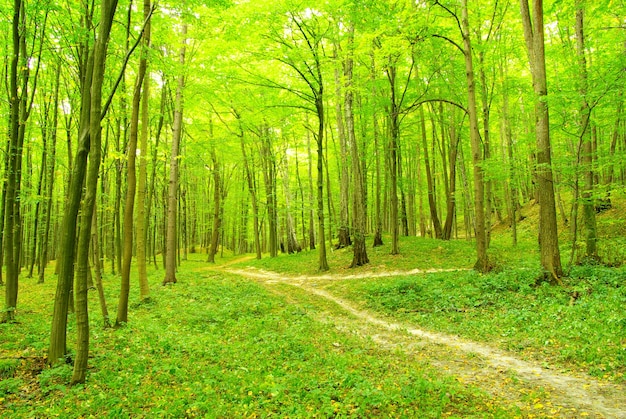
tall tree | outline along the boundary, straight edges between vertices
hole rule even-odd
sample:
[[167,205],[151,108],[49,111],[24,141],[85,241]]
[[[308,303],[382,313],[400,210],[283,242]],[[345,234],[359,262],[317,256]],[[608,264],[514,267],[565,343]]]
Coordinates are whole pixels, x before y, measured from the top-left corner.
[[355,133],[355,126],[353,105],[354,99],[353,69],[354,67],[354,42],[355,26],[352,21],[348,26],[348,37],[347,54],[344,64],[345,93],[344,104],[344,110],[348,143],[351,155],[352,178],[353,192],[353,228],[354,232],[353,255],[351,267],[361,266],[370,262],[367,253],[365,238],[367,223],[365,188],[365,177],[363,173],[362,160],[359,150],[359,145]]
[[[150,293],[147,275],[147,226],[149,225],[148,212],[146,209],[147,189],[147,172],[149,128],[150,124],[149,111],[150,83],[150,77],[144,77],[142,94],[141,129],[139,163],[139,169],[136,222],[137,230],[137,262],[138,276],[140,288],[140,297],[142,301],[149,299]],[[144,0],[144,19],[148,20],[143,37],[142,55],[141,60],[147,61],[148,57],[151,39],[151,25],[149,19],[151,12],[151,4],[150,0]]]
[[10,109],[9,126],[8,159],[5,176],[7,176],[6,187],[6,195],[4,199],[4,225],[3,240],[4,262],[7,267],[6,276],[5,307],[4,320],[9,321],[14,320],[18,293],[19,262],[16,258],[15,247],[19,245],[19,222],[15,213],[15,207],[18,203],[17,196],[18,191],[17,178],[18,159],[21,159],[19,144],[20,110],[20,97],[18,91],[18,83],[19,79],[18,66],[20,55],[21,38],[20,33],[20,24],[23,7],[21,0],[14,0],[13,5],[12,32],[12,46],[9,77],[9,91]]
[[171,147],[167,202],[166,253],[165,257],[166,263],[166,270],[163,284],[176,283],[176,270],[177,264],[176,260],[177,250],[177,231],[176,227],[177,219],[177,212],[178,180],[179,176],[178,169],[179,151],[182,134],[183,94],[185,83],[185,78],[184,69],[186,52],[187,36],[187,25],[185,22],[182,27],[182,44],[179,57],[179,61],[181,68],[181,72],[178,77],[174,109],[173,131]]
[[592,259],[597,259],[598,255],[597,246],[597,235],[595,205],[593,196],[594,188],[594,172],[593,168],[594,150],[590,133],[591,109],[589,105],[587,97],[588,85],[588,76],[586,55],[585,48],[585,34],[584,30],[585,0],[577,0],[576,9],[576,22],[575,26],[580,83],[579,90],[582,102],[580,110],[581,116],[581,123],[580,141],[582,144],[582,160],[585,182],[582,196],[583,202],[583,217],[585,229],[586,257]]
[[532,18],[528,0],[520,0],[521,12],[525,40],[531,71],[535,96],[535,131],[537,151],[536,156],[536,172],[540,210],[539,223],[539,243],[541,264],[550,282],[558,282],[563,273],[561,264],[556,215],[556,206],[552,165],[549,122],[549,113],[547,95],[547,84],[545,58],[544,29],[543,16],[543,0],[533,0]]
[[[118,302],[116,322],[117,326],[128,322],[128,302],[130,286],[130,274],[133,251],[133,229],[135,217],[134,211],[136,190],[137,186],[136,164],[137,146],[139,126],[139,116],[141,108],[142,89],[147,67],[147,52],[149,41],[144,38],[137,76],[133,93],[131,108],[131,115],[129,139],[127,150],[127,187],[124,211],[123,230],[124,238],[123,242],[120,296]],[[146,21],[145,28],[149,28],[150,5],[144,3],[144,17]],[[142,36],[146,37],[148,33],[145,29]],[[132,7],[131,3],[128,13],[131,13]],[[144,230],[140,234],[144,236]],[[147,124],[144,119],[143,124]],[[145,285],[143,291],[145,292]]]

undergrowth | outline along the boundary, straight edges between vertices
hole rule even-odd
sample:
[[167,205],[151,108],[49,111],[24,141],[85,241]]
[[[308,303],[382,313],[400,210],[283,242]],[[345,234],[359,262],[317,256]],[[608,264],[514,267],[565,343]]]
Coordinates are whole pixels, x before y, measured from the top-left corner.
[[330,289],[350,299],[362,302],[366,307],[435,331],[450,333],[495,345],[544,362],[546,366],[580,370],[595,376],[622,382],[626,382],[626,270],[596,266],[578,266],[572,268],[569,278],[564,279],[564,286],[534,285],[538,272],[526,269],[515,269],[484,275],[472,271],[395,277],[333,283]]
[[[54,280],[40,286],[28,280],[23,281],[18,324],[0,324],[0,417],[206,417],[210,418],[257,417],[508,417],[519,413],[516,407],[503,407],[484,393],[441,375],[406,354],[379,350],[373,343],[339,331],[332,325],[317,320],[312,307],[287,303],[284,298],[269,293],[253,282],[236,277],[196,269],[197,263],[187,262],[180,270],[176,286],[158,286],[162,273],[151,273],[152,297],[150,304],[138,304],[137,291],[133,287],[129,324],[119,329],[102,329],[95,293],[91,293],[91,354],[87,384],[68,388],[72,365],[48,368],[45,363]],[[105,282],[110,306],[115,301],[117,278],[108,275]],[[70,317],[69,344],[73,348],[74,326]]]

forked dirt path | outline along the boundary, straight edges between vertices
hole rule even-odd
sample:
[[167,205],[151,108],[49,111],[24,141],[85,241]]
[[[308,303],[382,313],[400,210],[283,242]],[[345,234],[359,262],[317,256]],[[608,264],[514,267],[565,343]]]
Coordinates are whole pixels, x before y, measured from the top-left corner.
[[[372,340],[382,349],[401,350],[416,356],[462,382],[472,384],[482,388],[497,398],[518,405],[522,410],[524,417],[567,417],[626,418],[626,386],[603,382],[588,376],[574,376],[545,368],[535,362],[518,359],[509,353],[489,346],[449,335],[421,330],[410,325],[389,321],[380,315],[358,308],[356,304],[337,297],[324,289],[324,284],[334,280],[365,278],[435,272],[440,271],[384,272],[375,274],[339,276],[329,275],[309,276],[288,276],[253,268],[239,269],[223,267],[224,271],[257,280],[273,292],[281,294],[294,303],[298,304],[297,289],[305,300],[300,303],[313,304],[321,310],[323,319],[343,330]],[[335,309],[328,308],[328,303],[336,305]]]

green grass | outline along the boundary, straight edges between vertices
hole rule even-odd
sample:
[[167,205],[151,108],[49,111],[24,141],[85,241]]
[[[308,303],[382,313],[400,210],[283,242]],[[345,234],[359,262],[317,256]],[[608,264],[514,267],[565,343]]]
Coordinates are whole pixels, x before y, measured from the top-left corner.
[[486,342],[559,367],[585,371],[591,375],[626,382],[626,280],[626,271],[595,267],[576,267],[564,287],[554,287],[546,284],[534,287],[536,272],[519,270],[486,275],[480,275],[471,271],[460,273],[444,273],[333,283],[329,288],[334,292],[350,299],[362,302],[365,307],[431,330],[455,334],[474,340]]
[[[414,237],[402,237],[400,241],[401,255],[391,256],[388,237],[385,246],[367,250],[372,264],[354,269],[348,269],[351,258],[351,249],[343,249],[329,253],[330,272],[337,275],[360,274],[365,279],[337,281],[328,284],[332,292],[359,303],[367,308],[430,330],[451,333],[506,349],[558,368],[581,371],[607,379],[626,383],[626,269],[589,265],[570,267],[563,286],[535,285],[535,280],[540,276],[538,251],[529,225],[522,225],[519,230],[521,241],[513,248],[508,232],[502,231],[494,235],[489,256],[497,264],[494,272],[483,276],[471,270],[475,253],[474,244],[465,240],[445,241]],[[248,265],[292,275],[306,274],[315,277],[317,273],[317,252],[304,252],[297,255],[283,255],[276,258],[242,262],[241,265]],[[406,271],[415,268],[465,269],[459,272],[437,273],[367,279],[367,274],[385,271]],[[601,247],[619,255],[624,250],[618,238],[608,238],[605,231]],[[563,244],[562,261],[569,260],[569,246]]]
[[[91,319],[91,354],[87,383],[83,386],[68,387],[71,365],[47,369],[42,362],[47,348],[54,280],[40,286],[27,279],[22,280],[18,317],[19,324],[0,324],[0,416],[5,417],[245,417],[506,417],[520,413],[516,407],[504,407],[476,388],[463,386],[451,377],[441,376],[420,361],[400,352],[378,350],[373,343],[340,331],[332,325],[319,320],[313,305],[285,301],[285,297],[271,294],[255,282],[215,272],[198,270],[202,263],[185,262],[178,275],[178,285],[159,287],[163,272],[151,272],[152,300],[147,304],[139,304],[136,287],[132,287],[129,325],[120,329],[102,329],[95,292],[90,295]],[[105,286],[108,294],[110,309],[113,313],[119,279],[107,275]],[[72,348],[75,331],[71,315],[68,336]]]

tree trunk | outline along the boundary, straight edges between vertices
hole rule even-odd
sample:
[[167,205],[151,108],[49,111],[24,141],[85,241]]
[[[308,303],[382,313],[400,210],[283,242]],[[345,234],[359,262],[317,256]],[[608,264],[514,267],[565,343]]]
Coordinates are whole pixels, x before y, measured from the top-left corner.
[[276,164],[272,141],[269,130],[264,126],[261,130],[261,144],[260,148],[261,160],[263,168],[264,181],[266,194],[266,202],[268,217],[269,239],[269,247],[270,257],[276,257],[278,254],[278,217],[277,208],[276,185]]
[[[137,212],[136,216],[137,252],[137,267],[141,301],[149,300],[150,294],[147,273],[147,258],[146,254],[147,230],[148,219],[146,215],[147,161],[149,126],[149,106],[150,84],[150,76],[144,77],[143,82],[141,120],[142,125],[141,129],[139,163],[139,174],[137,192]],[[143,47],[141,61],[145,62],[144,67],[144,73],[147,67],[147,56],[150,45],[151,29],[149,21],[146,25],[143,36]],[[144,0],[144,20],[149,19],[151,8],[150,0]]]
[[315,233],[314,210],[315,206],[314,199],[314,191],[312,171],[313,163],[313,157],[311,149],[311,138],[310,133],[307,129],[307,145],[308,167],[309,191],[309,228],[308,226],[309,234],[309,249],[313,251],[316,247]]
[[535,96],[535,106],[537,154],[537,176],[540,211],[539,224],[539,240],[541,264],[550,282],[559,282],[563,273],[561,263],[559,248],[553,176],[551,162],[551,153],[549,123],[549,114],[547,98],[547,87],[545,61],[543,11],[543,0],[533,0],[533,12],[532,25],[529,9],[528,0],[520,0],[524,33],[530,64]]
[[18,191],[17,180],[17,173],[18,161],[21,157],[19,153],[20,99],[18,92],[18,65],[20,58],[20,23],[23,6],[21,0],[14,0],[12,27],[12,43],[13,49],[10,62],[9,87],[10,111],[8,156],[9,162],[5,175],[7,179],[6,183],[5,214],[3,240],[4,261],[6,268],[5,310],[4,321],[13,321],[15,317],[15,311],[17,304],[19,269],[19,261],[15,259],[15,247],[20,244],[17,235],[19,227],[19,221],[16,216],[17,195]]
[[97,213],[96,206],[94,206],[94,212],[92,222],[91,246],[92,254],[93,268],[95,280],[95,284],[98,294],[98,298],[103,320],[103,328],[110,328],[110,321],[102,280],[102,266],[100,258],[100,247],[97,230],[98,223],[97,222]]
[[243,132],[241,130],[240,135],[241,147],[245,170],[247,184],[250,195],[253,213],[253,222],[255,246],[256,259],[260,260],[262,256],[259,229],[259,220],[258,201],[255,180],[251,171],[246,150]]
[[53,101],[52,105],[53,109],[52,124],[50,128],[50,141],[47,180],[46,185],[47,189],[44,201],[44,230],[41,245],[41,251],[39,256],[38,277],[38,283],[44,283],[45,272],[45,268],[48,262],[48,252],[50,232],[52,207],[53,198],[56,161],[57,126],[58,120],[58,108],[61,64],[61,60],[59,60],[57,66],[56,80],[55,84]]
[[[373,127],[374,147],[376,178],[375,197],[375,231],[373,243],[373,247],[383,246],[382,233],[382,219],[381,196],[382,192],[381,183],[381,166],[380,159],[379,136],[379,128],[376,108],[374,108],[372,117]],[[371,81],[375,81],[376,75],[375,55],[372,50],[371,57],[371,64],[370,75]],[[375,84],[372,82],[372,95],[375,96],[376,94]]]
[[319,249],[318,268],[319,271],[325,271],[329,270],[326,253],[325,231],[324,220],[324,197],[323,193],[324,171],[323,167],[324,163],[323,140],[324,136],[324,114],[323,91],[323,86],[321,82],[321,70],[319,61],[317,61],[317,68],[320,83],[315,100],[318,122],[318,131],[315,138],[317,145],[317,197]]
[[449,133],[450,137],[449,162],[449,185],[447,189],[446,210],[446,218],[442,233],[442,240],[450,240],[452,236],[452,229],[456,211],[456,165],[458,153],[458,145],[460,140],[460,136],[457,132],[454,122],[454,113],[451,111],[450,122],[450,128]]
[[91,229],[98,187],[99,167],[101,159],[101,114],[102,110],[101,101],[102,86],[104,79],[107,46],[115,10],[117,6],[117,0],[102,0],[101,7],[101,18],[98,36],[93,47],[93,73],[89,87],[91,91],[89,107],[89,168],[86,179],[85,192],[78,244],[78,252],[76,260],[76,307],[77,341],[76,356],[71,384],[84,383],[86,374],[89,349],[89,331],[87,287],[87,279],[89,267],[89,255],[91,236]]
[[353,194],[353,229],[354,233],[353,256],[351,267],[361,266],[370,262],[367,253],[365,238],[367,223],[367,218],[365,198],[365,179],[361,165],[361,158],[355,134],[354,122],[353,103],[354,92],[353,89],[353,72],[354,32],[354,22],[349,25],[348,50],[348,55],[346,58],[344,67],[345,91],[344,111],[345,115],[348,144],[351,152],[351,158]]
[[[171,147],[168,193],[166,243],[166,254],[165,258],[166,270],[163,285],[177,282],[176,276],[177,234],[176,230],[177,214],[178,170],[178,160],[179,150],[182,133],[183,97],[183,91],[185,84],[184,70],[181,68],[182,73],[178,76],[178,78],[174,110],[173,133]],[[182,68],[185,64],[187,24],[183,24],[182,31],[182,43],[179,62]]]
[[215,257],[218,248],[220,224],[221,207],[222,183],[220,171],[220,166],[214,148],[211,151],[211,156],[213,163],[213,168],[212,173],[214,181],[214,209],[211,239],[207,262],[211,263],[215,263]]
[[[436,204],[436,194],[434,188],[434,184],[428,149],[426,127],[423,107],[420,107],[420,116],[421,126],[422,142],[426,175],[427,180],[428,200],[431,219],[436,238],[441,239],[443,234],[439,217]],[[434,136],[434,128],[433,130],[433,138]]]
[[[344,117],[342,109],[341,84],[339,69],[335,67],[334,71],[335,81],[335,110],[338,134],[340,146],[340,174],[339,178],[340,190],[340,220],[339,225],[337,249],[348,247],[351,243],[349,220],[349,176],[348,149],[346,131],[344,124]],[[335,59],[338,59],[337,52],[338,46],[335,46]]]
[[127,174],[126,179],[127,187],[124,211],[123,233],[124,235],[122,257],[121,284],[117,310],[116,326],[120,326],[128,322],[128,303],[130,287],[130,272],[133,250],[133,229],[135,216],[134,211],[135,198],[137,182],[136,169],[137,144],[140,106],[143,82],[146,71],[147,62],[144,55],[140,60],[136,83],[134,89],[132,101],[129,142],[127,149]]
[[467,8],[467,0],[462,0],[462,17],[461,21],[463,30],[464,50],[468,96],[468,109],[470,124],[470,136],[472,152],[474,187],[475,227],[477,254],[477,261],[474,268],[482,273],[488,272],[491,268],[487,254],[487,238],[485,222],[485,217],[484,198],[485,194],[484,185],[484,175],[482,166],[483,160],[483,154],[478,127],[478,123],[474,74],[471,43],[470,38],[470,29]]
[[580,112],[581,114],[581,128],[580,141],[582,141],[582,163],[585,175],[584,174],[585,181],[582,194],[583,202],[583,220],[585,227],[586,257],[590,259],[598,259],[597,246],[597,237],[595,203],[593,195],[594,185],[594,175],[593,164],[594,152],[591,139],[589,135],[590,116],[591,110],[587,101],[587,69],[585,53],[584,20],[584,5],[582,0],[578,0],[576,14],[576,27],[577,53],[579,62],[580,80],[580,93],[582,100]]
[[399,234],[398,215],[397,176],[397,156],[399,133],[399,109],[398,100],[396,97],[396,68],[394,64],[387,67],[387,75],[390,88],[389,128],[390,132],[389,145],[389,163],[390,205],[390,212],[391,248],[391,254],[395,255],[399,254]]

